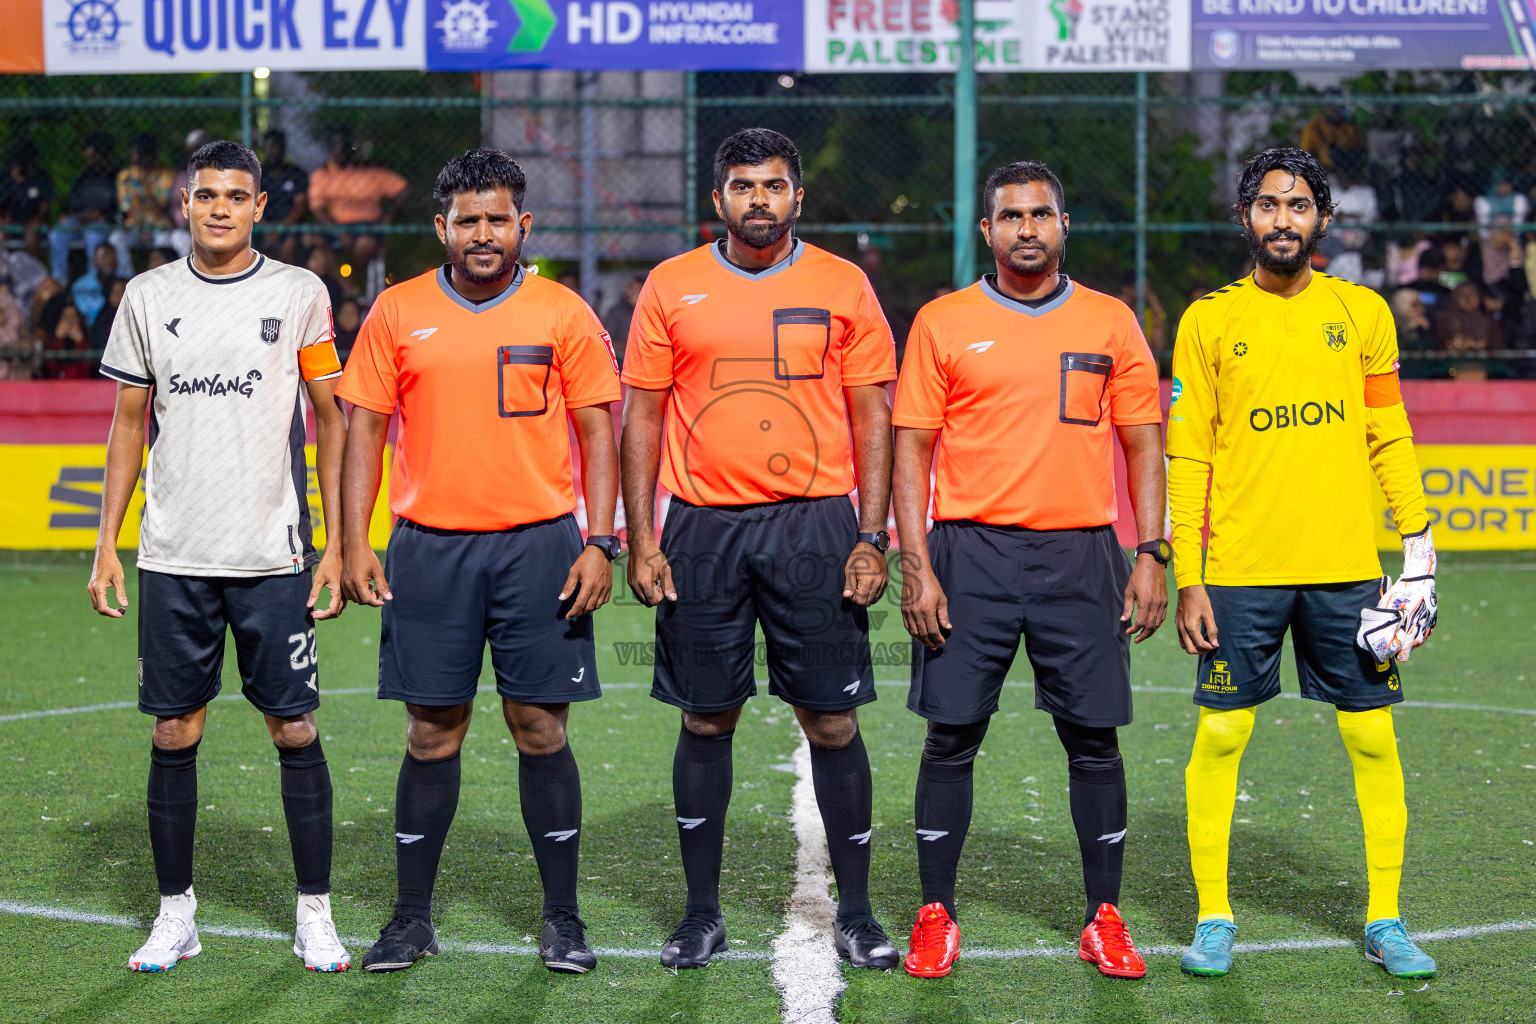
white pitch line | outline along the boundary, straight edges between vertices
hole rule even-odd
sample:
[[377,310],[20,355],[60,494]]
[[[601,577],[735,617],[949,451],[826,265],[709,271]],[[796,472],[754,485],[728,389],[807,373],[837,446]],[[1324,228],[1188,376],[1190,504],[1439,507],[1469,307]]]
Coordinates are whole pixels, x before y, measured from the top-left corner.
[[[134,701],[124,701],[14,713],[0,716],[0,723],[29,719],[138,707]],[[1463,703],[1404,700],[1396,707],[1479,712],[1536,717],[1536,709],[1512,708]],[[1132,692],[1174,695],[1190,695],[1191,688],[1132,685]],[[376,687],[323,689],[321,696],[373,695],[377,693]],[[604,690],[623,690],[650,689],[651,683],[623,681],[602,684]],[[881,687],[908,687],[909,680],[876,680],[875,685]],[[1009,680],[1003,684],[1006,688],[1034,688],[1033,682]],[[221,694],[215,699],[221,701],[245,700],[241,694]],[[1283,692],[1277,696],[1282,699],[1303,700],[1299,693]],[[479,687],[479,693],[495,692],[495,685]]]
[[831,937],[836,911],[828,892],[832,880],[825,832],[814,791],[809,743],[802,731],[792,759],[796,777],[789,816],[797,844],[795,887],[788,901],[783,931],[774,938],[772,968],[775,987],[781,991],[785,1024],[836,1024],[835,1003],[844,986],[843,973]]
[[[62,907],[0,900],[0,914],[57,920],[72,923],[141,929],[148,927],[148,922],[130,916],[88,912]],[[1505,922],[1411,932],[1412,938],[1418,943],[1462,940],[1536,930],[1536,917]],[[1316,938],[1235,944],[1235,953],[1274,953],[1356,948],[1360,942],[1341,938]],[[963,960],[1072,959],[1077,955],[1076,947],[1030,947],[1007,949],[967,947],[962,953]],[[485,955],[532,956],[538,951],[531,945],[444,941],[442,945],[446,951]],[[199,924],[199,933],[225,937],[290,942],[291,934],[274,930]],[[659,949],[596,947],[596,955],[625,959],[659,958]],[[769,960],[770,955],[761,951],[733,950],[716,955],[711,959],[748,962]],[[1186,946],[1158,945],[1140,950],[1145,956],[1162,957],[1181,956]],[[373,939],[348,935],[342,941],[362,949],[370,945]],[[777,980],[777,957],[775,953],[775,976]]]

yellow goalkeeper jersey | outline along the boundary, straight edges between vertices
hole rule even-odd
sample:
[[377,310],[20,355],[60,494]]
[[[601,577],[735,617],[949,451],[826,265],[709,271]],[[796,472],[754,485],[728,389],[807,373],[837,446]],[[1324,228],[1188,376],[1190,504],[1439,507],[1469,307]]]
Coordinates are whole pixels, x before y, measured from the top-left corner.
[[[1385,300],[1369,289],[1316,271],[1303,291],[1287,300],[1261,289],[1250,275],[1194,302],[1180,321],[1173,361],[1174,378],[1167,440],[1170,509],[1177,585],[1296,585],[1365,580],[1382,574],[1372,530],[1372,474],[1382,481],[1402,533],[1423,529],[1424,503],[1397,375],[1398,351],[1393,320]],[[1200,532],[1209,512],[1209,543],[1202,568]]]

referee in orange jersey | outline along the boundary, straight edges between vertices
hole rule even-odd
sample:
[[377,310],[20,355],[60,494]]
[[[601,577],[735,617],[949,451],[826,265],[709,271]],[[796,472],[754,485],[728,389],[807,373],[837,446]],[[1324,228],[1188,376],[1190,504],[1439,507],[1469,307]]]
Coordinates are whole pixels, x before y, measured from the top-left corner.
[[[1156,367],[1133,312],[1122,301],[1079,285],[1060,272],[1069,222],[1059,181],[1043,163],[1019,162],[995,169],[986,181],[981,229],[995,257],[996,273],[924,306],[913,325],[895,400],[895,513],[903,550],[903,620],[916,642],[908,707],[929,721],[914,803],[922,903],[905,969],[917,977],[945,976],[960,950],[955,918],[955,874],[972,813],[974,761],[1022,636],[1034,674],[1036,707],[1050,713],[1068,759],[1071,810],[1082,856],[1087,905],[1079,953],[1109,976],[1142,977],[1146,969],[1117,911],[1127,819],[1127,787],[1115,729],[1132,721],[1128,633],[1143,641],[1161,625],[1166,609],[1165,481]],[[1114,433],[1125,451],[1140,543],[1133,570],[1115,536]],[[933,530],[924,535],[934,454],[937,458]]]
[[[872,806],[871,772],[855,711],[876,698],[865,609],[885,591],[891,437],[886,384],[895,377],[894,340],[872,288],[859,267],[793,237],[802,194],[800,155],[787,137],[755,127],[726,138],[714,157],[716,210],[727,223],[728,237],[669,260],[650,273],[632,320],[623,378],[628,385],[623,436],[624,491],[630,543],[629,584],[641,601],[657,607],[653,695],[683,712],[673,774],[679,841],[688,891],[686,914],[660,955],[668,968],[699,968],[728,943],[718,894],[726,816],[732,790],[731,743],[744,704],[754,693],[754,627],[763,627],[770,692],[793,706],[810,744],[811,767],[840,902],[833,943],[855,967],[891,968],[900,957],[872,915],[868,895]],[[658,476],[672,496],[659,548],[651,517]],[[849,501],[857,473],[859,511]]]
[[[584,973],[596,965],[576,905],[582,807],[579,770],[565,733],[570,704],[600,697],[591,615],[610,595],[618,472],[610,405],[621,394],[608,337],[591,309],[572,290],[525,271],[517,260],[532,219],[523,209],[526,176],[506,153],[478,148],[449,161],[436,180],[437,230],[449,263],[383,291],[357,338],[337,393],[355,404],[343,465],[345,593],[353,601],[382,607],[378,697],[404,702],[409,722],[395,805],[397,896],[393,915],[362,962],[367,972],[397,971],[438,950],[430,908],[439,859],[459,801],[461,760],[487,644],[506,723],[517,748],[520,807],[545,892],[539,956],[552,972]],[[390,507],[397,519],[382,567],[367,540],[391,416],[400,417],[390,487]],[[568,425],[574,427],[581,453],[589,535],[584,541],[576,521]]]

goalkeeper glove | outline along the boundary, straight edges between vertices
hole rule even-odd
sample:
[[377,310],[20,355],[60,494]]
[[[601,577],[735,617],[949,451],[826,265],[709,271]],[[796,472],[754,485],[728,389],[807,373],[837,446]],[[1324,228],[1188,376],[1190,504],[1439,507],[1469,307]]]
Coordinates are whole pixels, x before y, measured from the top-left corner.
[[1363,609],[1356,644],[1370,652],[1380,665],[1392,657],[1405,662],[1413,650],[1427,640],[1437,622],[1437,598],[1434,574],[1437,564],[1430,527],[1426,526],[1420,533],[1404,537],[1404,571],[1396,584],[1391,583],[1390,577],[1383,577],[1381,597],[1376,607]]

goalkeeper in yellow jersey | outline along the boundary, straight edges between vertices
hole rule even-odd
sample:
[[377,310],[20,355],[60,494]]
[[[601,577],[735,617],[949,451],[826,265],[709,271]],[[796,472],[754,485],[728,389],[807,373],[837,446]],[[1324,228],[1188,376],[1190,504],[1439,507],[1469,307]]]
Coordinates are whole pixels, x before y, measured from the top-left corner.
[[[1227,894],[1228,850],[1240,758],[1254,726],[1256,706],[1280,693],[1279,667],[1284,636],[1290,630],[1302,697],[1332,703],[1350,759],[1363,823],[1369,883],[1365,955],[1398,978],[1432,977],[1436,963],[1411,941],[1397,906],[1406,826],[1403,780],[1390,707],[1403,699],[1397,664],[1426,639],[1436,620],[1435,555],[1397,371],[1397,341],[1388,305],[1369,289],[1312,270],[1310,263],[1333,209],[1327,177],[1314,157],[1298,149],[1269,149],[1246,166],[1238,184],[1238,207],[1256,266],[1254,273],[1194,302],[1178,327],[1168,440],[1168,484],[1178,599],[1175,620],[1182,647],[1200,658],[1195,693],[1200,719],[1186,778],[1189,844],[1200,909],[1195,939],[1181,963],[1187,973],[1215,977],[1229,972],[1236,927]],[[1402,578],[1394,585],[1382,573],[1372,532],[1372,473],[1388,499],[1406,554]],[[1209,544],[1202,563],[1201,534],[1209,514]]]

